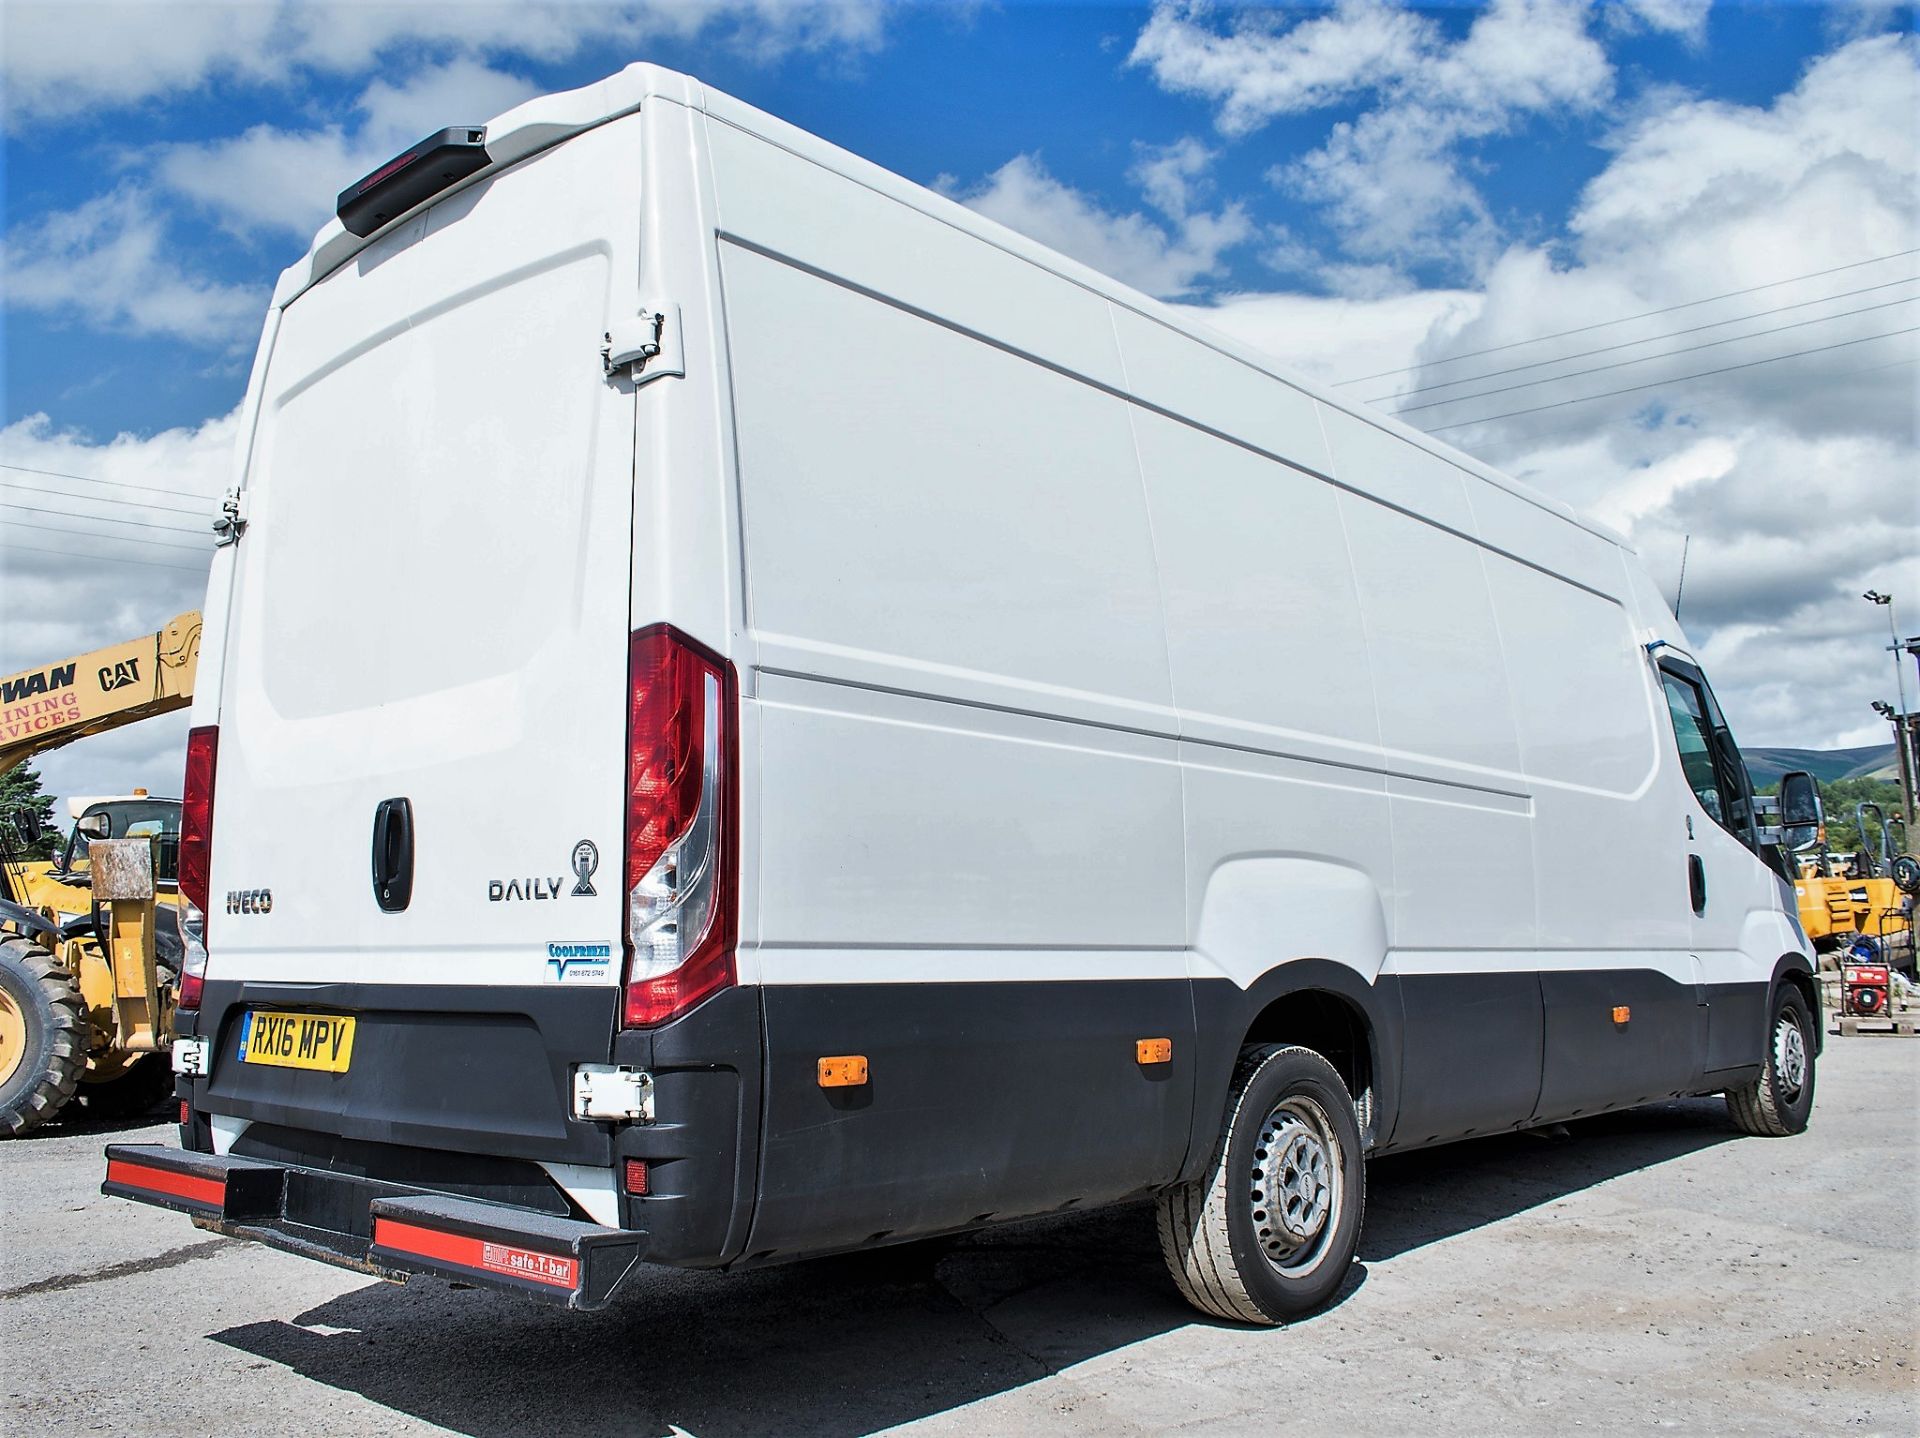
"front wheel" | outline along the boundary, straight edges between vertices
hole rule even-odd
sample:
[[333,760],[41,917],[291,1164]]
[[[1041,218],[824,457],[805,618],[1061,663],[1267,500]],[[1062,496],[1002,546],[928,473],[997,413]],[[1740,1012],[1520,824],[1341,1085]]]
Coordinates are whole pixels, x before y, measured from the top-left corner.
[[1166,1191],[1158,1201],[1158,1227],[1164,1256],[1180,1292],[1198,1309],[1220,1319],[1271,1326],[1310,1313],[1327,1302],[1344,1282],[1356,1255],[1364,1205],[1365,1170],[1354,1104],[1337,1072],[1320,1054],[1306,1048],[1265,1045],[1246,1049],[1236,1070],[1225,1122],[1210,1169],[1199,1181]]
[[1785,981],[1778,986],[1771,1012],[1765,1061],[1760,1075],[1752,1083],[1726,1093],[1729,1111],[1736,1126],[1750,1135],[1776,1137],[1798,1134],[1808,1126],[1814,1096],[1816,1035],[1813,1015],[1803,994],[1795,984]]
[[86,1058],[88,1033],[81,997],[70,977],[53,956],[28,939],[0,938],[0,1137],[13,1137],[52,1118],[71,1100]]

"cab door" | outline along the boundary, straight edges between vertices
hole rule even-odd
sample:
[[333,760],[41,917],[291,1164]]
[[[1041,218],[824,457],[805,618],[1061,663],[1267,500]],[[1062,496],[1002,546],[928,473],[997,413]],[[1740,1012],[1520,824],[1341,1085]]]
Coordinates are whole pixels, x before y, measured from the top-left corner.
[[1751,782],[1744,761],[1703,673],[1689,658],[1674,656],[1660,659],[1659,675],[1691,800],[1685,816],[1685,893],[1692,912],[1692,954],[1706,1022],[1699,1059],[1702,1074],[1758,1061],[1772,956],[1766,958],[1768,974],[1755,974],[1757,958],[1745,952],[1742,941],[1751,915],[1777,905],[1779,881],[1760,859]]

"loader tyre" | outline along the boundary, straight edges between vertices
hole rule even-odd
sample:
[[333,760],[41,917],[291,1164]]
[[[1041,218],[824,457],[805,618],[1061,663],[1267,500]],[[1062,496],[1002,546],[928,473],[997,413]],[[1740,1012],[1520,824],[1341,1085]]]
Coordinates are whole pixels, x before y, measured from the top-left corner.
[[1301,1046],[1259,1045],[1244,1050],[1234,1075],[1224,1124],[1210,1167],[1199,1180],[1164,1191],[1158,1199],[1158,1228],[1164,1257],[1181,1294],[1200,1311],[1233,1322],[1272,1326],[1308,1314],[1326,1303],[1345,1281],[1356,1255],[1364,1208],[1365,1168],[1354,1105],[1338,1073],[1320,1054]]
[[0,1138],[18,1135],[55,1116],[73,1097],[87,1055],[87,1026],[81,998],[69,975],[46,950],[24,938],[0,939]]
[[170,1062],[165,1054],[149,1054],[137,1058],[127,1069],[110,1079],[96,1082],[82,1081],[76,1093],[90,1118],[117,1119],[144,1116],[174,1094],[174,1080]]
[[1782,1137],[1801,1133],[1808,1125],[1814,1096],[1816,1035],[1812,1013],[1802,992],[1793,983],[1783,982],[1776,987],[1768,1029],[1765,1061],[1758,1079],[1726,1093],[1729,1112],[1736,1127],[1753,1136]]

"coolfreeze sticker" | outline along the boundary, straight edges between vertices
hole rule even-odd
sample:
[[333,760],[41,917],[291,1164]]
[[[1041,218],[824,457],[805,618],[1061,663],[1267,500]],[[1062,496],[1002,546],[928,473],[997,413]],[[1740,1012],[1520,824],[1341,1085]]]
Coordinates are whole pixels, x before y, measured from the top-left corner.
[[546,982],[564,984],[609,982],[612,978],[612,951],[609,942],[550,942],[546,946]]

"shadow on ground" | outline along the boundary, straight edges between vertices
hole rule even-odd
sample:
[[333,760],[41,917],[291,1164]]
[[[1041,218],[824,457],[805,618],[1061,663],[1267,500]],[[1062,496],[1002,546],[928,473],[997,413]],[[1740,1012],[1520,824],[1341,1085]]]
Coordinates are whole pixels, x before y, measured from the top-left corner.
[[1527,1132],[1499,1135],[1422,1152],[1381,1158],[1369,1165],[1368,1214],[1359,1248],[1362,1261],[1378,1262],[1512,1216],[1564,1196],[1735,1139],[1723,1099],[1715,1098],[1674,1101]]
[[[473,1438],[503,1438],[520,1432],[733,1435],[857,1435],[925,1417],[1025,1385],[1063,1368],[1203,1320],[1181,1302],[1162,1266],[1150,1204],[1134,1203],[1094,1213],[1044,1219],[963,1237],[734,1275],[649,1270],[623,1299],[599,1314],[570,1315],[512,1296],[419,1281],[403,1289],[374,1283],[284,1321],[252,1323],[213,1334],[216,1341]],[[1361,1259],[1335,1306],[1367,1280],[1365,1267],[1731,1138],[1717,1101],[1689,1101],[1583,1122],[1561,1136],[1504,1136],[1374,1163]]]
[[52,1119],[5,1141],[11,1144],[29,1144],[36,1141],[91,1136],[111,1137],[141,1130],[153,1130],[152,1142],[174,1142],[176,1131],[173,1121],[175,1101],[170,1096],[139,1113],[109,1117],[95,1116],[82,1101],[70,1102]]

